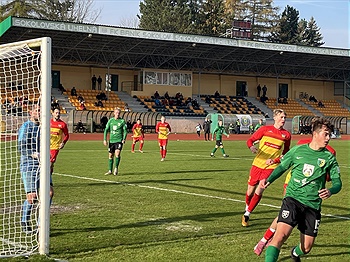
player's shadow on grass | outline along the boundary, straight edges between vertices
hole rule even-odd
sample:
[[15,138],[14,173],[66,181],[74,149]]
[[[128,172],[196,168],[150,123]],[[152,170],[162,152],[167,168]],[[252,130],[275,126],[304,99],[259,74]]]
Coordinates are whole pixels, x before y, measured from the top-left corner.
[[[240,229],[244,229],[241,231],[246,231],[241,225],[241,220],[242,211],[236,211],[234,212],[225,212],[209,213],[197,214],[185,216],[170,217],[164,218],[155,219],[139,222],[121,225],[118,226],[114,229],[131,228],[137,228],[151,226],[167,225],[168,224],[191,221],[200,222],[208,222],[215,221],[219,218],[228,217],[235,217],[239,218],[235,220],[237,224],[231,228],[237,228],[238,225]],[[258,213],[270,213],[270,211],[266,211],[262,211]]]
[[[317,258],[320,261],[325,261],[321,258],[324,257],[332,257],[332,261],[337,258],[335,256],[339,255],[337,256],[349,255],[350,253],[350,252],[330,252],[326,254],[312,254],[313,251],[311,249],[311,253],[301,257],[301,259],[313,258]],[[333,251],[334,249],[335,248],[345,248],[349,250],[350,249],[350,245],[316,245],[316,243],[313,247],[313,250],[315,247],[332,248]],[[281,258],[277,261],[289,261],[291,260],[290,256],[283,256],[285,257],[279,257]],[[338,261],[346,261],[344,257],[340,257]],[[288,254],[289,252],[292,247],[291,246],[288,250]]]
[[[183,174],[196,172],[201,173],[205,173],[224,172],[232,172],[232,169],[210,169],[202,170],[198,171],[198,169],[194,169],[192,170],[181,170],[165,171],[161,171],[157,172],[157,171],[152,172],[152,175],[156,175],[171,174]],[[128,175],[148,175],[150,174],[149,171],[141,172],[143,171],[138,171],[137,173],[131,172],[127,172],[122,175]]]

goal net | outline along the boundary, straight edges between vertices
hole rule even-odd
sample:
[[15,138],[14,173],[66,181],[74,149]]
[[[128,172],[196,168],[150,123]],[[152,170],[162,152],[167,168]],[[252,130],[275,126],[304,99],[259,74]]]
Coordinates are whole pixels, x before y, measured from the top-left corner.
[[[51,38],[40,38],[26,41],[0,45],[0,93],[1,97],[0,124],[0,186],[2,190],[0,196],[0,258],[25,255],[36,253],[47,254],[49,242],[49,147],[49,136],[51,73]],[[33,123],[32,108],[40,108],[40,112]],[[27,201],[27,196],[33,193],[39,196],[33,201]],[[19,143],[20,137],[24,138]],[[23,134],[19,134],[21,129]],[[25,126],[29,128],[20,128]],[[28,124],[30,121],[33,125]]]

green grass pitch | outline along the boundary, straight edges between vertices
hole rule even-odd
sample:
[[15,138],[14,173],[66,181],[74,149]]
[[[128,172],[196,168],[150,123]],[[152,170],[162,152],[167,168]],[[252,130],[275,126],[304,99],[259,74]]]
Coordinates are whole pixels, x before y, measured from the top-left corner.
[[[55,194],[51,210],[50,257],[71,261],[192,261],[196,262],[215,261],[264,261],[264,253],[258,258],[253,252],[253,248],[277,214],[281,202],[284,177],[282,177],[267,189],[259,205],[251,215],[250,227],[244,229],[241,225],[241,219],[245,206],[244,202],[249,170],[254,156],[245,145],[245,141],[224,141],[226,153],[231,157],[224,159],[219,149],[214,159],[209,156],[215,142],[195,141],[169,141],[167,160],[161,163],[157,141],[145,141],[144,153],[130,153],[131,141],[127,141],[123,150],[118,176],[106,176],[108,152],[101,142],[69,141],[58,157],[53,178],[55,189]],[[313,250],[301,260],[314,261],[350,261],[349,168],[349,141],[332,140],[331,144],[337,151],[337,158],[341,168],[343,187],[342,191],[323,202],[321,226]],[[299,243],[299,231],[295,230],[282,248],[279,261],[289,261],[290,248]],[[37,261],[46,259],[35,257],[28,260]]]

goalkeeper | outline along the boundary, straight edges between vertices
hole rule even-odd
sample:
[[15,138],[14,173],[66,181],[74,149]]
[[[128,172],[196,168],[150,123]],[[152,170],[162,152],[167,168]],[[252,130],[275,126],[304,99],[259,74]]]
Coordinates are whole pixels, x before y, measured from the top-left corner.
[[[23,232],[29,234],[36,233],[32,228],[31,215],[34,205],[38,198],[39,188],[40,162],[40,129],[39,125],[40,111],[40,105],[34,104],[29,112],[30,116],[29,120],[23,123],[18,132],[18,149],[20,153],[20,170],[26,194],[26,199],[23,204],[22,209],[22,213],[21,224]],[[52,198],[53,193],[51,177],[50,175],[50,198]]]

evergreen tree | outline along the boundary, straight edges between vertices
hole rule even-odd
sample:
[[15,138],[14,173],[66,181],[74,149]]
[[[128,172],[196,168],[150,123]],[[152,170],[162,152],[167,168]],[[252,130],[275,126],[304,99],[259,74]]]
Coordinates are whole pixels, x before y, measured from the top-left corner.
[[200,24],[198,33],[206,35],[220,36],[219,35],[225,32],[226,28],[225,29],[224,16],[224,5],[223,0],[208,0],[203,3],[202,16],[204,19],[203,23]]
[[251,21],[251,40],[266,40],[269,36],[273,30],[275,24],[278,19],[278,7],[273,7],[273,0],[226,0],[226,21],[231,20],[231,24],[235,20],[240,20]]
[[35,5],[35,1],[25,0],[15,0],[11,1],[8,1],[3,4],[0,3],[0,12],[1,10],[0,17],[1,21],[10,16],[28,17],[31,18],[35,17],[36,11]]
[[320,32],[320,28],[318,27],[316,22],[312,16],[310,20],[307,24],[307,26],[305,30],[305,36],[303,39],[305,43],[307,46],[311,46],[318,47],[323,45],[325,43],[323,42],[322,41],[323,37],[321,33]]
[[274,42],[290,44],[297,44],[300,42],[299,35],[298,27],[299,19],[299,12],[294,8],[288,5],[287,6],[284,10],[281,16],[279,24],[276,31],[274,33],[270,39]]
[[168,32],[181,32],[186,33],[192,30],[192,25],[191,16],[193,14],[187,4],[187,0],[146,0],[140,3],[140,28],[148,30],[152,30]]
[[307,38],[306,33],[307,25],[307,21],[305,19],[301,19],[298,23],[298,37],[297,44],[302,45],[307,45],[305,39]]

